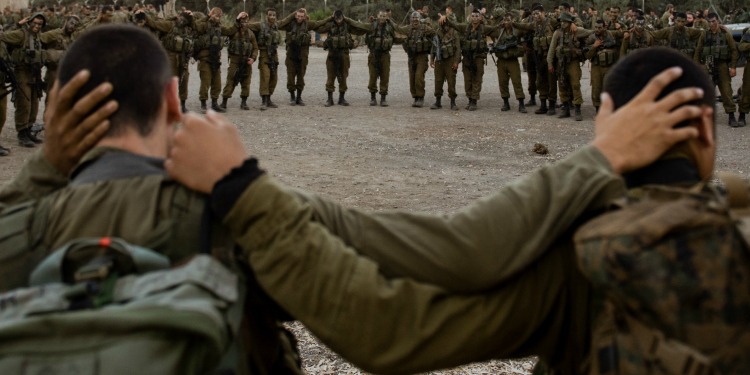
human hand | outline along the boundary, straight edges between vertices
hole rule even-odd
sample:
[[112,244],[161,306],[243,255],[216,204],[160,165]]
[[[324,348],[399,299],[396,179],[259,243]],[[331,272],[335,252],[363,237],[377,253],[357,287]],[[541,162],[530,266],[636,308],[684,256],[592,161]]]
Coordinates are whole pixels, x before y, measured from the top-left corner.
[[552,65],[548,65],[548,72],[550,73],[554,73],[555,71],[554,67]]
[[600,39],[596,39],[596,40],[593,45],[594,49],[595,48],[599,47],[602,43],[602,40]]
[[255,60],[252,58],[248,58],[247,63],[248,65],[252,65],[253,64]]
[[434,61],[430,61],[429,63],[430,67],[434,69],[435,67],[435,63]]
[[663,89],[682,74],[682,68],[675,67],[666,70],[652,78],[639,94],[617,110],[613,112],[614,104],[611,97],[607,93],[602,94],[602,102],[599,113],[595,120],[595,137],[592,144],[599,149],[609,161],[614,171],[621,174],[647,165],[654,161],[675,144],[698,136],[698,131],[693,126],[676,129],[672,127],[683,121],[699,117],[703,111],[699,106],[682,104],[704,97],[703,90],[696,88],[686,88],[675,91],[656,102],[656,99]]
[[736,68],[731,68],[730,67],[729,72],[730,77],[735,77],[736,75]]
[[101,84],[74,104],[73,99],[77,92],[90,79],[90,71],[84,70],[75,75],[65,86],[59,88],[59,81],[56,81],[49,95],[45,117],[45,132],[44,153],[46,158],[57,170],[66,175],[77,165],[81,157],[97,143],[109,128],[109,118],[118,108],[117,102],[113,100],[109,101],[94,112],[89,113],[112,92],[112,85],[106,82]]
[[457,71],[458,67],[458,65],[459,64],[456,63],[452,64],[452,69],[453,71]]
[[[165,162],[165,167],[168,173],[179,182],[194,190],[205,193],[210,193],[217,182],[230,173],[232,169],[241,165],[248,156],[235,125],[231,123],[224,117],[210,110],[205,117],[189,113],[183,116],[183,126],[176,131],[169,157]],[[205,150],[220,150],[220,152],[212,152],[206,153]]]

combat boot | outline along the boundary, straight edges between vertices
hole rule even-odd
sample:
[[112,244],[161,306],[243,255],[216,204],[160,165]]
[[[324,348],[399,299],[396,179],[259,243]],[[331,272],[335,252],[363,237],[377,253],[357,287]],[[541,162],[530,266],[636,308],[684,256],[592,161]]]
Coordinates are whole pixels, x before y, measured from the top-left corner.
[[267,103],[268,104],[267,96],[263,95],[261,96],[262,100],[260,110],[263,111],[268,109]]
[[567,118],[571,117],[570,108],[569,103],[564,101],[561,107],[561,112],[562,112],[559,116],[558,114],[558,118]]
[[371,95],[370,106],[376,106],[378,105],[376,97],[376,92],[371,92]]
[[416,101],[416,103],[415,107],[420,108],[422,108],[424,104],[424,100],[423,97],[418,97]]
[[305,106],[305,104],[301,97],[302,90],[297,89],[296,100],[296,105],[301,106]]
[[345,92],[341,91],[340,90],[339,95],[338,104],[344,106],[349,106],[349,103],[346,101],[345,96]]
[[583,119],[581,111],[581,105],[575,105],[575,120],[578,121],[582,121]]
[[525,105],[526,106],[536,106],[537,104],[536,100],[535,95],[530,95],[530,99],[529,100]]
[[247,103],[247,97],[241,97],[241,101],[240,108],[243,110],[249,110],[249,107]]
[[470,111],[475,111],[477,108],[477,103],[476,99],[470,99],[468,109]]
[[386,99],[387,94],[381,94],[380,105],[382,107],[388,107],[389,105]]
[[747,114],[740,112],[738,121],[738,125],[739,127],[743,127],[746,126],[746,122],[745,115]]
[[334,105],[333,100],[333,93],[334,92],[331,91],[327,92],[328,96],[325,106],[325,107],[329,107]]
[[524,101],[523,99],[519,99],[519,106],[518,111],[521,113],[527,113],[527,111],[525,107]]
[[554,100],[549,100],[549,105],[547,115],[554,116],[552,115],[556,115],[556,101]]
[[229,98],[225,97],[223,97],[222,102],[220,106],[222,109],[226,110],[227,108],[227,103]]
[[218,99],[212,99],[212,102],[211,109],[217,112],[221,113],[225,113],[226,111],[227,110],[219,106],[218,101]]
[[728,113],[728,125],[731,127],[739,127],[739,125],[737,121],[733,112],[732,113]]
[[540,108],[539,108],[533,113],[538,114],[547,114],[548,109],[546,100],[540,100],[541,104]]
[[450,101],[450,109],[457,112],[458,108],[456,104],[455,98],[451,98]]
[[31,148],[35,146],[35,143],[29,138],[30,131],[27,127],[27,129],[23,129],[19,131],[17,136],[18,140],[20,146],[24,147]]
[[509,98],[503,98],[503,103],[504,103],[502,107],[501,106],[501,111],[509,111],[510,109]]
[[436,96],[435,99],[435,103],[429,108],[434,109],[438,109],[442,108],[441,101],[441,96]]
[[296,97],[294,91],[289,91],[290,95],[289,105],[296,105]]
[[10,153],[10,149],[4,147],[0,145],[0,156],[8,156]]
[[418,97],[414,97],[414,101],[412,105],[412,107],[417,107],[418,99],[419,99]]
[[187,111],[186,105],[186,101],[185,100],[181,100],[181,109],[182,113],[186,113]]
[[201,111],[204,115],[207,111],[207,109],[206,100],[202,100],[200,101],[201,105]]
[[278,108],[278,106],[274,103],[273,103],[271,99],[271,95],[266,95],[267,99],[267,103],[266,103],[268,108]]

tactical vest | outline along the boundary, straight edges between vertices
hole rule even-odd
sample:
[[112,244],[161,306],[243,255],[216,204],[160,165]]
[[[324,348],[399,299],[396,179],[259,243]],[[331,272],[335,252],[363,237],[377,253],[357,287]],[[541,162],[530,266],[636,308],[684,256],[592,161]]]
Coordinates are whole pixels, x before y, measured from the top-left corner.
[[394,32],[393,28],[388,21],[382,27],[377,20],[372,23],[370,32],[366,35],[366,39],[365,41],[370,51],[377,52],[389,52],[393,46]]
[[461,48],[462,46],[462,53],[474,54],[475,57],[486,54],[487,50],[487,45],[486,38],[483,32],[484,30],[484,25],[480,23],[476,29],[477,30],[472,30],[471,24],[467,25],[466,32],[462,41]]
[[180,54],[184,52],[189,54],[193,52],[193,29],[189,27],[179,27],[175,25],[170,32],[165,35],[161,40],[164,47],[167,51]]
[[409,54],[413,54],[426,53],[430,52],[432,43],[430,39],[427,38],[424,24],[420,23],[417,27],[412,26],[407,37],[406,44],[405,42],[404,47]]
[[560,28],[558,42],[555,53],[557,57],[560,61],[571,61],[580,59],[582,55],[581,44],[578,38],[576,38],[574,34],[567,32],[563,32]]
[[229,55],[235,55],[239,56],[250,57],[253,52],[253,46],[251,42],[252,30],[246,30],[244,31],[240,30],[231,38],[229,43],[228,50]]
[[22,45],[14,47],[11,52],[11,61],[17,66],[36,67],[41,68],[45,60],[45,54],[42,48],[42,45],[38,35],[34,35],[24,28],[23,30],[24,36],[24,41]]
[[552,38],[552,34],[549,32],[550,26],[550,19],[546,17],[543,23],[536,22],[533,40],[533,47],[535,52],[539,55],[546,55],[548,51]]
[[458,42],[457,33],[454,29],[449,29],[449,31],[445,32],[441,30],[436,34],[440,41],[441,61],[445,61],[451,59],[454,55],[456,44]]
[[354,48],[354,42],[349,31],[349,26],[346,22],[342,22],[339,26],[335,21],[331,21],[333,24],[324,43],[324,48],[330,50],[348,50]]
[[648,42],[648,36],[647,31],[644,30],[640,37],[634,32],[632,32],[629,38],[629,43],[625,52],[626,56],[627,55],[636,50],[649,47]]
[[592,331],[591,374],[649,374],[653,375],[682,374],[750,374],[750,267],[750,196],[747,185],[735,179],[728,180],[729,197],[720,194],[716,187],[699,185],[691,188],[664,186],[645,187],[631,191],[627,198],[618,202],[619,210],[600,216],[581,227],[575,236],[579,267],[597,291],[605,296],[606,302]]
[[223,40],[220,25],[212,25],[209,21],[207,31],[198,37],[195,46],[196,50],[202,50],[207,49],[216,51],[220,51],[223,47]]
[[286,36],[285,42],[287,46],[294,44],[298,46],[310,46],[311,40],[308,27],[308,23],[309,22],[305,21],[301,24],[299,24],[295,21],[292,22],[291,30],[287,31]]
[[727,62],[731,60],[731,53],[730,48],[726,40],[727,35],[725,31],[719,28],[719,31],[715,34],[707,30],[704,35],[704,42],[701,54],[701,58],[704,59],[709,56],[713,56],[714,60]]
[[494,52],[497,57],[503,59],[514,59],[523,56],[523,49],[519,47],[521,40],[516,35],[516,29],[514,28],[508,33],[503,27],[500,37],[494,42]]
[[[617,60],[616,41],[614,37],[609,32],[605,32],[605,36],[603,42],[598,48],[595,54],[591,60],[593,64],[603,67],[607,67],[613,65]],[[594,41],[597,39],[596,35],[592,34]]]
[[692,42],[691,42],[687,33],[687,29],[686,27],[681,31],[677,31],[677,29],[673,28],[670,33],[669,42],[669,46],[680,51],[691,58],[693,58],[695,48]]
[[268,26],[267,22],[261,22],[261,31],[257,41],[260,48],[266,48],[270,46],[273,48],[278,46],[281,40],[280,34],[276,25],[272,27]]

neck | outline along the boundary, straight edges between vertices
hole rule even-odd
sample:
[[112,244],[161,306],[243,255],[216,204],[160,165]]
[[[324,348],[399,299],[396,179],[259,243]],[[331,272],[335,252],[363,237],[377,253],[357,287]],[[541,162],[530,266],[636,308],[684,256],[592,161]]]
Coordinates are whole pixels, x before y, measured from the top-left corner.
[[682,157],[658,160],[650,165],[639,170],[623,175],[628,188],[632,188],[652,184],[694,184],[701,181],[698,170],[695,166],[688,158]]

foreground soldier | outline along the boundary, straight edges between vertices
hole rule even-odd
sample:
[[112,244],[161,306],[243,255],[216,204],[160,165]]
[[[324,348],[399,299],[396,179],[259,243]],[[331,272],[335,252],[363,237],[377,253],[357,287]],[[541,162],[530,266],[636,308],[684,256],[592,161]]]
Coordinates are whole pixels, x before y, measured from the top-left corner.
[[736,75],[736,66],[738,58],[738,53],[735,46],[735,42],[730,32],[720,27],[720,22],[717,14],[712,13],[708,15],[709,29],[702,33],[698,40],[697,47],[695,53],[695,60],[704,64],[715,85],[718,85],[721,96],[724,109],[728,116],[728,125],[732,127],[738,126],[735,116],[736,105],[733,98],[731,83],[732,78]]
[[[89,77],[81,92],[93,92],[76,103],[70,103],[72,93],[62,93],[60,102],[51,97],[50,104],[58,108],[49,110],[49,144],[31,158],[16,180],[0,192],[0,214],[2,223],[21,223],[19,216],[31,214],[37,219],[34,234],[40,236],[40,242],[13,241],[15,231],[8,225],[0,226],[1,292],[27,286],[31,270],[50,252],[71,240],[84,237],[115,236],[164,254],[175,264],[208,250],[241,277],[247,289],[247,312],[240,329],[239,348],[232,361],[224,364],[232,367],[218,373],[277,374],[302,374],[292,339],[280,325],[274,305],[258,287],[245,261],[235,257],[234,246],[220,231],[211,231],[212,223],[201,224],[206,201],[205,196],[176,183],[167,176],[163,168],[175,126],[182,118],[177,92],[177,78],[173,77],[167,57],[157,40],[141,29],[130,26],[101,26],[85,34],[69,50],[60,67],[60,81],[71,82],[73,92]],[[109,94],[116,103],[108,103],[79,125],[77,116],[96,108],[96,99]],[[81,152],[95,143],[96,147],[85,154],[82,164],[74,165]],[[38,201],[9,209],[7,203],[23,202],[41,197]],[[133,355],[131,368],[139,366],[140,357],[131,353],[122,353],[127,358]],[[102,368],[105,373],[124,373],[128,371]],[[109,121],[99,126],[100,120],[110,115]],[[149,66],[149,74],[143,74],[142,66]],[[74,76],[82,68],[91,72]],[[209,230],[211,242],[203,242]],[[72,169],[71,182],[66,178]],[[97,142],[103,130],[107,133]]]
[[[213,191],[214,213],[225,221],[244,248],[262,286],[331,348],[370,372],[410,373],[492,358],[540,354],[542,363],[563,374],[579,374],[587,355],[593,305],[589,305],[590,287],[576,269],[571,248],[546,251],[582,212],[594,209],[624,194],[624,183],[616,173],[649,164],[674,142],[696,134],[697,129],[671,129],[672,124],[705,113],[694,107],[684,107],[672,112],[675,106],[701,96],[697,89],[681,90],[654,104],[654,99],[676,74],[674,69],[663,74],[627,106],[612,115],[605,102],[593,146],[585,147],[560,163],[540,170],[449,217],[392,212],[365,213],[340,207],[334,203],[301,192],[296,196],[258,170],[255,160],[243,162],[246,155],[235,128],[221,119],[210,119],[212,123],[190,121],[177,133],[168,168],[176,177],[203,191]],[[222,145],[224,153],[201,156],[198,149]],[[643,121],[632,122],[635,113],[644,117]],[[444,288],[471,293],[457,295]],[[349,245],[362,252],[360,257]]]

